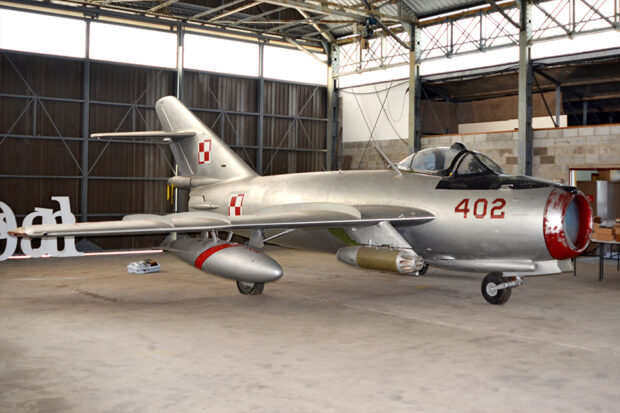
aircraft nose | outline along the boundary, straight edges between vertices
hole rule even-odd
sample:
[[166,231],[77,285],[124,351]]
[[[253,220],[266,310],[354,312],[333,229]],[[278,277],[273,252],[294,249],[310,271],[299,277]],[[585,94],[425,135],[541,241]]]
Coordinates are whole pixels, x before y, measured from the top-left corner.
[[547,200],[543,221],[544,236],[547,248],[551,256],[556,259],[566,259],[576,257],[585,250],[591,239],[593,215],[589,203],[582,192],[557,188],[552,191]]

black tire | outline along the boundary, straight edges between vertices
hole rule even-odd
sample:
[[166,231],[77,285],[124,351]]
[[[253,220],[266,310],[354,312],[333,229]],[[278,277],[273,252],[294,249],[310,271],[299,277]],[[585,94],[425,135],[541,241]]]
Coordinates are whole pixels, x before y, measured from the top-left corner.
[[496,305],[501,305],[506,303],[511,296],[512,288],[507,288],[503,289],[493,292],[487,290],[487,288],[490,284],[493,285],[498,285],[502,283],[507,281],[502,275],[501,273],[494,272],[488,274],[483,280],[481,286],[481,291],[483,296],[488,303]]
[[264,287],[264,283],[256,283],[237,281],[237,287],[240,293],[246,295],[261,295],[263,291]]
[[427,271],[429,267],[429,265],[425,263],[421,270],[419,270],[418,275],[419,276],[423,276]]

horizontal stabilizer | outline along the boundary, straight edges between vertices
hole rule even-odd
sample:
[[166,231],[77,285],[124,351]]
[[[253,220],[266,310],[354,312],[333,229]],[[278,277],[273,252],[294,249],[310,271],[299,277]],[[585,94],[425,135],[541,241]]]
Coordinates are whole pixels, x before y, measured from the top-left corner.
[[91,134],[91,138],[96,139],[108,138],[111,139],[142,139],[157,138],[161,139],[165,138],[178,139],[196,136],[196,133],[192,131],[182,132],[151,131],[140,131],[138,132],[125,132],[103,133],[99,133]]

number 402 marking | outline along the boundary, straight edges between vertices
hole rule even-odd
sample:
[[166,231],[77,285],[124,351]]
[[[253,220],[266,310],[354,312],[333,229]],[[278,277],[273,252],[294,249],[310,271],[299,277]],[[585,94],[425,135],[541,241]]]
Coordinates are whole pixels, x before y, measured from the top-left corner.
[[[473,204],[473,209],[468,208],[470,200],[466,198],[461,201],[455,208],[455,213],[463,213],[465,219],[467,217],[469,212],[472,212],[475,218],[480,219],[484,218],[487,214],[488,206],[488,202],[485,198],[477,199]],[[502,198],[498,198],[491,202],[492,207],[490,209],[490,218],[495,219],[501,219],[505,218],[505,213],[503,210],[507,202]]]

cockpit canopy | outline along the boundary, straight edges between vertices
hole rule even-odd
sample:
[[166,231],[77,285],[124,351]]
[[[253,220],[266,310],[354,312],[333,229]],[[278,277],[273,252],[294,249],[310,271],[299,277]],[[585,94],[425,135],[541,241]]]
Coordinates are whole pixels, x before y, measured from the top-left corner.
[[449,147],[441,147],[425,149],[417,152],[404,159],[397,165],[400,170],[440,176],[461,176],[468,175],[472,176],[485,175],[500,175],[504,173],[500,166],[484,154],[468,150],[462,143],[456,143]]

